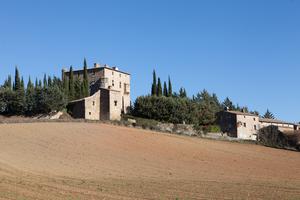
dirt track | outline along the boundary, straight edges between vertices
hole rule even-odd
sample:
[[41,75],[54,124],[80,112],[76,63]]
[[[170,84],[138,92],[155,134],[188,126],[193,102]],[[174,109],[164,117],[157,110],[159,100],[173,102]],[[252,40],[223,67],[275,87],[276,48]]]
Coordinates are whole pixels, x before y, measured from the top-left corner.
[[125,199],[265,199],[300,199],[300,153],[263,147],[256,145],[233,143],[170,135],[95,123],[36,123],[34,124],[6,124],[0,125],[0,199]]

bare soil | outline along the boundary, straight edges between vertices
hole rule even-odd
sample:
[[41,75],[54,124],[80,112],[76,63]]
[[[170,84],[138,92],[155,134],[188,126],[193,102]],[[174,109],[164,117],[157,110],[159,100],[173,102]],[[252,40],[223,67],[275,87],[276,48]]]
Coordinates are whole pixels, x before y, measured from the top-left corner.
[[165,134],[142,130],[97,123],[23,123],[19,124],[0,124],[0,199],[42,199],[177,199],[300,199],[300,153],[264,147],[251,144],[242,144]]

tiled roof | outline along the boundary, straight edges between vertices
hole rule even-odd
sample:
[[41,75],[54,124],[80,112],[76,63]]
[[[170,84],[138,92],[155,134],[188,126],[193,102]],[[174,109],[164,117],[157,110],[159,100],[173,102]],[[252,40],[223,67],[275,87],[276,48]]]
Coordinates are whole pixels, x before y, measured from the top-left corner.
[[226,112],[238,115],[242,115],[253,116],[257,116],[255,117],[259,116],[251,113],[242,112],[238,111],[224,111]]
[[279,120],[275,119],[260,118],[259,120],[260,122],[273,123],[283,124],[296,125],[300,125],[298,124],[292,123]]

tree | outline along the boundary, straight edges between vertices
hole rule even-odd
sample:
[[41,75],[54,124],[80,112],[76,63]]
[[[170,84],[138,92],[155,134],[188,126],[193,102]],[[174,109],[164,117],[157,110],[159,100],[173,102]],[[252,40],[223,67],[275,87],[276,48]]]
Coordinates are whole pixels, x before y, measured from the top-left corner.
[[47,80],[48,86],[48,87],[52,87],[52,83],[53,85],[52,81],[53,83],[51,76],[48,76],[48,82]]
[[48,87],[47,77],[45,73],[44,75],[43,82],[43,87],[44,89]]
[[153,70],[153,71],[153,79],[151,91],[151,95],[153,96],[157,96],[157,86],[156,79],[157,81],[156,74],[155,70]]
[[164,80],[163,94],[163,95],[167,97],[168,95],[167,84]]
[[85,90],[84,83],[81,83],[80,79],[77,77],[74,84],[75,94],[75,99],[79,99],[83,97],[84,97],[83,91]]
[[15,78],[13,90],[16,91],[20,89],[21,87],[21,82],[19,72],[17,67],[15,67]]
[[84,59],[84,68],[83,83],[83,90],[82,92],[84,97],[88,97],[89,95],[89,83],[88,79],[87,64],[85,57]]
[[12,80],[10,74],[7,79],[5,81],[3,87],[10,90],[12,89]]
[[228,108],[230,110],[235,110],[235,106],[234,106],[232,101],[227,97],[224,101],[223,104],[223,108]]
[[64,93],[68,98],[69,94],[69,82],[67,77],[64,73],[63,78],[63,89]]
[[170,77],[168,77],[168,96],[171,97],[172,97],[173,92],[172,91],[172,85]]
[[24,80],[22,76],[21,81],[21,88],[20,89],[24,91],[25,91],[25,89]]
[[263,116],[263,118],[270,119],[275,119],[275,117],[272,112],[268,111],[270,110],[268,108],[266,112]]
[[7,86],[2,86],[4,87],[0,87],[0,114],[5,114],[7,111],[7,91],[10,91],[11,92],[11,90],[9,90]]
[[45,113],[53,112],[56,111],[60,111],[66,107],[67,101],[64,94],[59,88],[58,86],[54,86],[52,87],[48,87],[50,88],[46,89],[44,97],[44,109]]
[[69,77],[69,98],[70,102],[72,100],[74,100],[75,94],[74,81],[74,77],[73,70],[72,66],[70,66]]
[[179,97],[182,98],[186,98],[187,96],[187,94],[185,88],[181,87],[179,91]]
[[34,114],[34,110],[36,106],[35,103],[36,103],[35,100],[35,91],[33,83],[32,84],[31,79],[30,76],[27,84],[27,85],[25,97],[26,107],[26,111],[24,112],[28,115],[32,115]]
[[157,91],[157,96],[162,96],[162,87],[160,78],[158,78]]

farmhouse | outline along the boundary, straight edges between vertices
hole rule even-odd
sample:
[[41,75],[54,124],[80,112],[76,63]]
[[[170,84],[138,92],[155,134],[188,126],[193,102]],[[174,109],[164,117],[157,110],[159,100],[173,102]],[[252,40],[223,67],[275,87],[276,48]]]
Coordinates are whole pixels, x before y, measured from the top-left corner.
[[[82,118],[92,120],[120,120],[121,116],[121,113],[127,113],[130,107],[130,74],[119,70],[117,67],[110,67],[107,65],[102,66],[99,64],[95,63],[93,68],[87,68],[90,93],[91,96],[73,101],[69,102],[67,108],[68,110],[74,118]],[[75,78],[77,77],[78,79],[83,80],[84,70],[77,70],[73,72]],[[62,78],[66,77],[69,78],[70,72],[63,70],[62,73]]]
[[261,118],[257,115],[249,113],[236,111],[224,110],[217,114],[218,123],[221,127],[221,131],[231,137],[236,137],[242,139],[252,140],[256,140],[258,130],[265,127],[272,125],[277,126],[280,131],[288,131],[299,130],[300,126],[298,124],[286,122],[279,120],[273,119],[269,119]]

